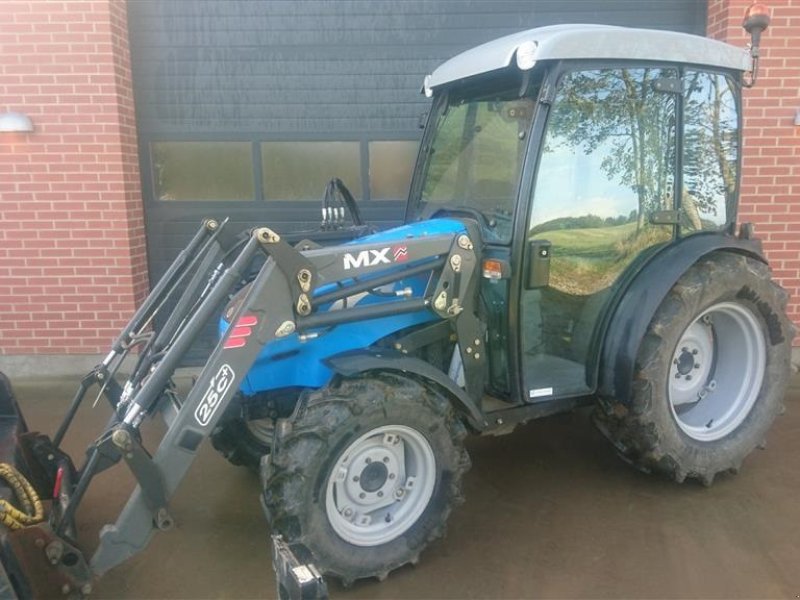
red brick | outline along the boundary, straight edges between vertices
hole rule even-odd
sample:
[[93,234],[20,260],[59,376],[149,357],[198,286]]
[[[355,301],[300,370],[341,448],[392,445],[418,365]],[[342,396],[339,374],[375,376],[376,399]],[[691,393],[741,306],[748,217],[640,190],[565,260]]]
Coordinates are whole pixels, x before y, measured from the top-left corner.
[[[124,323],[146,290],[134,284],[131,272],[147,272],[132,92],[124,1],[58,2],[43,0],[15,2],[3,1],[3,19],[13,24],[13,34],[0,30],[0,73],[0,95],[6,103],[22,104],[38,125],[34,134],[3,141],[0,152],[0,208],[5,220],[0,239],[0,305],[29,312],[0,321],[0,354],[50,352],[104,352],[113,334],[109,332],[112,324]],[[86,230],[86,221],[108,211],[118,243],[111,246],[106,236],[107,222],[94,231]],[[17,327],[30,316],[31,306],[49,329]],[[77,324],[81,318],[88,327],[73,327],[70,341],[60,339],[67,323]],[[119,277],[108,278],[111,269],[122,271]],[[96,321],[99,309],[106,313],[102,323]],[[96,293],[86,289],[97,279]]]
[[[741,218],[756,220],[756,231],[763,239],[768,258],[772,259],[776,279],[786,287],[795,291],[788,309],[796,323],[800,324],[800,231],[800,155],[800,131],[791,124],[798,105],[798,73],[800,69],[800,0],[783,0],[779,3],[770,3],[773,23],[762,39],[761,73],[756,88],[744,91],[745,128],[744,132]],[[741,46],[747,39],[740,28],[741,18],[750,0],[709,0],[707,32],[709,36]],[[800,346],[800,338],[794,342]]]

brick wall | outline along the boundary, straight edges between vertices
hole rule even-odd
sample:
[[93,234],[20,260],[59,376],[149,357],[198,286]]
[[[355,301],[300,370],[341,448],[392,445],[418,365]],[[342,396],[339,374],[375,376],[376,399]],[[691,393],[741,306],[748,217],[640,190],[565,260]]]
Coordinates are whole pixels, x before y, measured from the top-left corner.
[[0,355],[103,353],[146,292],[148,282],[125,3],[119,0],[63,1],[43,0],[3,1],[0,20],[0,112],[11,110],[27,113],[34,122],[34,134],[0,134]]
[[[744,131],[740,221],[750,221],[756,224],[756,233],[762,238],[775,277],[791,294],[789,313],[794,322],[800,326],[800,127],[793,124],[795,112],[800,109],[800,0],[781,0],[766,3],[771,7],[772,22],[762,37],[760,69],[755,88],[744,90]],[[741,27],[744,13],[752,0],[710,0],[708,14],[708,36],[742,47],[750,40]],[[800,335],[793,342],[800,347]]]

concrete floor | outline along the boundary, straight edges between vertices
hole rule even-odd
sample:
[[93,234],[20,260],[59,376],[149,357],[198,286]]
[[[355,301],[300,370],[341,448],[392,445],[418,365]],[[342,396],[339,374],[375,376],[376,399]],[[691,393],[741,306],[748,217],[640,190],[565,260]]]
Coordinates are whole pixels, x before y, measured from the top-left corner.
[[[474,465],[464,484],[467,502],[452,515],[447,536],[425,551],[418,566],[401,568],[384,582],[364,581],[346,590],[332,583],[330,593],[335,600],[370,598],[618,598],[799,598],[800,590],[800,377],[795,376],[787,399],[787,411],[770,432],[768,449],[753,453],[738,476],[722,478],[710,489],[692,483],[681,486],[636,472],[621,462],[593,427],[585,411],[537,421],[501,438],[474,438],[468,444]],[[178,524],[173,531],[157,535],[147,551],[109,573],[96,586],[95,598],[249,598],[274,597],[274,582],[268,550],[268,531],[258,503],[259,484],[255,474],[230,466],[206,444],[171,505]],[[86,549],[93,548],[100,525],[114,520],[133,485],[123,465],[97,478],[79,513],[80,536]],[[52,433],[77,381],[30,383],[13,381],[30,426]],[[66,447],[77,457],[105,422],[109,408],[85,409]]]

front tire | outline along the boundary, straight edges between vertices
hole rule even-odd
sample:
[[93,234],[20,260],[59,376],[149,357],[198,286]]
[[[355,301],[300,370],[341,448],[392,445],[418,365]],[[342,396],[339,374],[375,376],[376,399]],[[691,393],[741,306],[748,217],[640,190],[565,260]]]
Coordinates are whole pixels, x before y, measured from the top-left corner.
[[653,318],[638,352],[631,398],[626,402],[615,400],[603,404],[596,414],[599,427],[626,459],[642,470],[661,472],[680,483],[689,476],[709,486],[719,473],[737,471],[745,457],[763,441],[776,416],[782,411],[790,370],[791,342],[794,331],[785,311],[788,296],[784,290],[770,280],[769,269],[765,264],[741,255],[718,251],[702,259],[685,273],[665,298]]
[[269,453],[274,435],[274,420],[270,418],[247,420],[238,416],[220,422],[211,436],[212,446],[225,457],[231,464],[257,470],[260,463],[261,457]]
[[262,466],[263,499],[273,532],[282,534],[290,544],[303,546],[312,553],[315,564],[324,573],[331,574],[347,584],[364,577],[384,578],[389,572],[409,562],[415,562],[425,546],[443,533],[445,522],[454,505],[461,501],[461,480],[471,464],[462,443],[467,432],[448,401],[439,394],[410,379],[387,373],[363,378],[342,381],[330,387],[304,395],[293,419],[278,427],[275,447]]

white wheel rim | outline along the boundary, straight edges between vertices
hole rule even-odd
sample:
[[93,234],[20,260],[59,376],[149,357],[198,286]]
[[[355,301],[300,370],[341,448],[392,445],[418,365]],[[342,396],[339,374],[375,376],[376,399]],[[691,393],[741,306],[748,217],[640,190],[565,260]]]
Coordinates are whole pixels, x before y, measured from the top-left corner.
[[376,546],[390,542],[403,534],[417,522],[432,497],[436,481],[436,463],[434,453],[427,439],[415,429],[401,425],[390,425],[376,428],[361,436],[343,451],[334,464],[328,479],[326,491],[326,511],[328,519],[335,532],[344,540],[357,546]]
[[766,343],[760,322],[750,310],[737,303],[725,302],[714,305],[703,312],[684,332],[676,347],[671,360],[668,388],[670,406],[674,419],[682,431],[692,439],[705,442],[721,439],[736,430],[750,413],[761,390],[766,366]]

